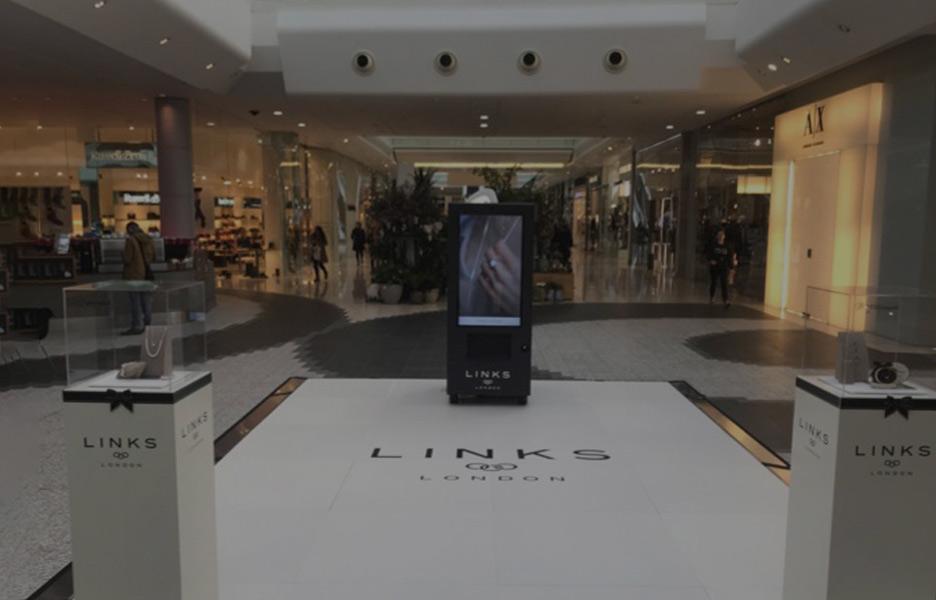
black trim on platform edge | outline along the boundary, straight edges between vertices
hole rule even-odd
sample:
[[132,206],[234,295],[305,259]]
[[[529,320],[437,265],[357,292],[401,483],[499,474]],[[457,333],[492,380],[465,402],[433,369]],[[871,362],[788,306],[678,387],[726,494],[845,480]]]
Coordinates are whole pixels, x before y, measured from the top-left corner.
[[[215,439],[215,465],[254,429],[293,393],[307,378],[293,377],[288,379],[231,427]],[[70,562],[25,600],[72,600],[74,592],[72,569],[72,563]],[[189,393],[207,385],[211,380],[210,374],[204,378],[204,383],[192,389],[184,388]],[[137,402],[137,394],[132,401]]]
[[788,486],[790,482],[790,464],[739,423],[734,420],[686,381],[670,381],[671,385],[743,447],[767,469]]
[[[881,389],[881,395],[874,397],[839,396],[813,383],[797,376],[796,387],[805,391],[833,406],[842,410],[885,410],[887,398],[901,396],[901,389]],[[914,401],[912,409],[916,411],[936,411],[936,401],[930,398],[921,398],[911,397]]]
[[105,395],[109,392],[130,393],[129,401],[133,403],[148,404],[174,404],[212,383],[212,373],[204,372],[193,382],[172,392],[159,392],[137,391],[130,389],[110,389],[98,391],[74,391],[64,390],[62,399],[67,403],[108,403],[112,400]]

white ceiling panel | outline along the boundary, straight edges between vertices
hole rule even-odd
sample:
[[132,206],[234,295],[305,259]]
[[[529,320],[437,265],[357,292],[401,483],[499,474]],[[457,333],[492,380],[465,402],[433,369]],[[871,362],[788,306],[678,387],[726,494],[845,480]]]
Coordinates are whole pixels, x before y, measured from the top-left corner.
[[[706,18],[705,4],[631,4],[615,6],[564,6],[530,10],[521,8],[294,10],[279,12],[277,24],[286,92],[304,95],[352,94],[359,95],[519,95],[599,93],[698,89],[701,74]],[[626,70],[612,75],[602,66],[605,53],[618,47],[627,54]],[[457,57],[457,71],[447,76],[437,73],[433,59],[445,49]],[[520,54],[528,49],[539,53],[542,67],[532,76],[517,68]],[[352,68],[352,59],[359,50],[371,53],[376,66],[369,75],[361,75]]]

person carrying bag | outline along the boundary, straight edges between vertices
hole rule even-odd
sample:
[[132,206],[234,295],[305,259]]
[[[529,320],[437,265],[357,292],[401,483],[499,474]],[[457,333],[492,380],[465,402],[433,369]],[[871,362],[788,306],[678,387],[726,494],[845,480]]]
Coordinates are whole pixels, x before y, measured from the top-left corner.
[[[150,266],[154,255],[154,245],[151,237],[142,230],[137,223],[131,221],[127,226],[127,237],[123,254],[123,280],[128,281],[154,281],[154,275]],[[151,324],[152,316],[152,292],[142,290],[130,291],[131,325],[129,329],[121,333],[121,335],[139,335],[143,333],[145,327]]]

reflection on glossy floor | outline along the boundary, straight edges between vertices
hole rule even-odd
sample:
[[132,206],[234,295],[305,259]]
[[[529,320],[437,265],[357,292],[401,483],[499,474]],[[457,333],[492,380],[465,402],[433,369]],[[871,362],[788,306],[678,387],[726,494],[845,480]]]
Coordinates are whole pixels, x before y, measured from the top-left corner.
[[[575,287],[572,302],[585,303],[631,302],[655,303],[692,302],[707,302],[707,288],[702,284],[675,278],[671,271],[649,270],[644,267],[631,267],[627,264],[626,253],[610,251],[596,252],[573,249],[572,258]],[[413,305],[408,304],[394,305],[367,302],[366,293],[370,280],[369,260],[361,265],[356,265],[353,256],[340,257],[330,265],[330,277],[316,282],[311,267],[303,268],[299,273],[287,277],[263,279],[252,279],[239,276],[218,280],[221,288],[247,290],[296,295],[328,301],[351,311],[352,321],[359,314],[369,318],[445,309],[445,303]],[[361,309],[364,304],[380,307],[372,310]]]

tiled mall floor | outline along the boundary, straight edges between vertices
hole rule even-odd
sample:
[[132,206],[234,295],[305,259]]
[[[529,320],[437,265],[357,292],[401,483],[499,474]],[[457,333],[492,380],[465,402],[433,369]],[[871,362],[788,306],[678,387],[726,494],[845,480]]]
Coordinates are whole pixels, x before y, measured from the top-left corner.
[[[793,379],[801,370],[794,359],[805,341],[798,323],[773,319],[754,305],[738,302],[728,310],[708,303],[707,290],[657,274],[628,268],[617,256],[577,256],[575,301],[557,305],[537,305],[534,317],[534,361],[535,378],[622,381],[686,381],[782,455],[789,446]],[[286,280],[221,279],[217,307],[209,313],[208,364],[215,381],[215,433],[221,434],[288,377],[329,378],[444,378],[444,303],[390,306],[365,300],[367,271],[350,261],[332,265],[330,280],[315,284],[308,272]],[[24,364],[0,367],[0,549],[0,600],[22,600],[70,561],[60,397],[64,369],[62,336],[55,327],[44,345],[53,358],[47,362],[34,344],[23,346]],[[763,352],[766,343],[777,352]]]

